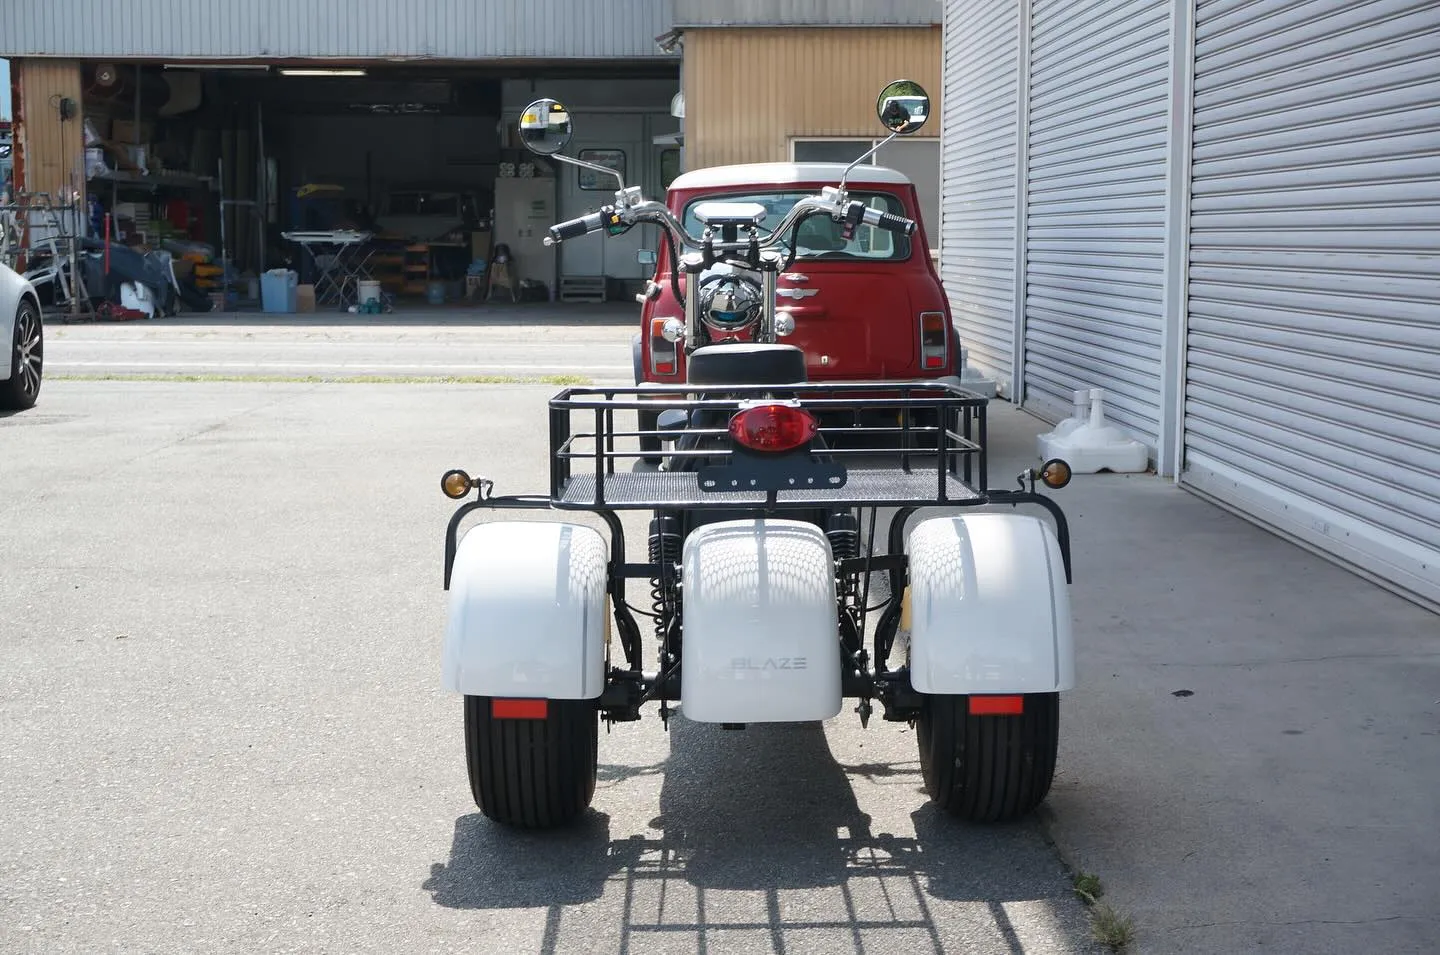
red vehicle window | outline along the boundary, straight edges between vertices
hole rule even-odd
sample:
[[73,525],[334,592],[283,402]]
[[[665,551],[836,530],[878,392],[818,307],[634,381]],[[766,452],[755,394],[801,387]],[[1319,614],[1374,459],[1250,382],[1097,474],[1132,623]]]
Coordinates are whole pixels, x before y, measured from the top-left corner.
[[[807,218],[795,232],[801,260],[827,259],[873,261],[905,261],[911,256],[911,239],[876,227],[861,225],[849,241],[841,236],[842,227],[827,216],[818,215]],[[767,215],[759,230],[763,238],[785,217],[796,202],[807,196],[809,192],[767,192],[742,195],[727,193],[696,198],[686,205],[683,221],[687,232],[699,236],[704,226],[695,218],[693,210],[700,202],[715,201],[758,203],[766,208]],[[887,193],[851,192],[850,197],[880,211],[905,217],[908,213],[899,198]],[[787,255],[790,247],[787,242],[784,247]]]

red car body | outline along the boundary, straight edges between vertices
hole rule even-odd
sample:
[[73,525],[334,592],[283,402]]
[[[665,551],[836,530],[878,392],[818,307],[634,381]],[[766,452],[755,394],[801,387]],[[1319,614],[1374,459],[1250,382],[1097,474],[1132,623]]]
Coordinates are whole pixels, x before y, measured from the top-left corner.
[[[802,252],[777,281],[777,308],[794,316],[795,333],[780,340],[805,351],[810,381],[885,381],[948,378],[959,384],[960,351],[946,295],[936,270],[922,223],[908,239],[863,225],[845,249],[812,250],[806,242],[837,244],[838,226],[818,216],[800,225]],[[775,226],[794,200],[838,183],[846,166],[832,163],[765,163],[715,167],[684,173],[668,189],[667,205],[694,235],[701,229],[687,210],[705,200],[761,201],[774,206],[764,225]],[[656,270],[643,300],[641,330],[632,343],[636,383],[679,384],[686,381],[684,348],[666,341],[659,331],[668,318],[684,319],[683,309],[672,292],[670,251],[663,239],[656,253]],[[916,188],[903,174],[884,167],[861,165],[852,170],[846,184],[850,197],[920,222]]]

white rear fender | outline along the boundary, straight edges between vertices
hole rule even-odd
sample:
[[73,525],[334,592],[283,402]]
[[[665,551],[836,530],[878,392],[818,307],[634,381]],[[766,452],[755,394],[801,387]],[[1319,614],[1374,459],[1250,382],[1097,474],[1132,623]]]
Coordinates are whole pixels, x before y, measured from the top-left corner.
[[910,575],[910,679],[915,691],[928,694],[1011,694],[1053,692],[1072,688],[1075,680],[1071,616],[1063,562],[1057,538],[1048,523],[1037,517],[1003,512],[932,517],[915,523],[908,536]]
[[442,661],[442,685],[447,690],[467,695],[556,699],[593,699],[600,695],[603,685],[606,645],[610,634],[606,612],[608,549],[602,534],[584,525],[545,521],[499,521],[475,526],[460,539],[453,564]]
[[682,713],[692,721],[731,723],[816,721],[834,717],[841,709],[841,681],[834,565],[828,539],[818,527],[799,521],[750,519],[703,525],[688,536],[683,549],[683,634],[681,675]]

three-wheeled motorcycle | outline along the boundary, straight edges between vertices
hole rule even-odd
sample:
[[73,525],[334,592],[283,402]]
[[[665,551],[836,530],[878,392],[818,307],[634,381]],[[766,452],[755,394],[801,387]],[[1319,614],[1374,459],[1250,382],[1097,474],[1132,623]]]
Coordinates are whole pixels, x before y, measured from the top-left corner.
[[[663,335],[686,350],[686,382],[674,385],[565,387],[548,402],[550,483],[547,494],[497,496],[493,481],[456,469],[442,475],[442,491],[461,503],[446,529],[444,582],[450,596],[443,645],[442,686],[463,696],[465,749],[473,800],[491,820],[527,828],[559,826],[587,810],[595,790],[599,725],[634,721],[653,703],[666,723],[677,705],[686,719],[738,729],[757,723],[829,720],[851,699],[863,726],[874,713],[915,726],[924,783],[934,803],[962,819],[999,822],[1030,812],[1047,795],[1056,763],[1059,693],[1074,686],[1068,525],[1060,507],[1035,486],[1064,487],[1071,473],[1060,459],[1023,471],[1014,490],[988,484],[986,400],[948,380],[809,382],[803,351],[783,341],[794,325],[775,305],[776,276],[794,259],[799,228],[829,230],[832,246],[905,240],[917,224],[848,198],[846,178],[794,203],[773,226],[759,203],[716,201],[694,209],[695,231],[613,171],[562,155],[574,125],[564,104],[543,98],[524,109],[518,129],[530,151],[619,178],[613,206],[549,228],[550,244],[655,224],[671,247],[673,292],[686,316],[667,323]],[[896,81],[883,90],[876,109],[892,138],[917,131],[930,111],[928,95],[913,81]],[[646,561],[630,560],[621,514],[649,512]],[[661,464],[646,464],[641,438],[669,446]],[[647,599],[635,601],[627,584],[639,581]]]

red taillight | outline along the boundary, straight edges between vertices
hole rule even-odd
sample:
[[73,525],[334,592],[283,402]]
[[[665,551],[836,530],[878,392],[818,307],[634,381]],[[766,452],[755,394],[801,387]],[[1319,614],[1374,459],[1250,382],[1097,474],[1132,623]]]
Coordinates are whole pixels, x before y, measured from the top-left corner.
[[810,441],[818,431],[818,424],[813,416],[803,409],[787,405],[772,404],[758,406],[739,412],[730,421],[729,432],[736,442],[750,449],[767,452],[780,452],[792,450]]
[[946,317],[944,312],[922,312],[920,318],[922,367],[928,369],[943,369],[947,365],[949,337]]
[[675,375],[677,370],[677,344],[666,339],[663,335],[663,328],[669,319],[658,317],[650,319],[650,357],[651,373],[658,375]]

